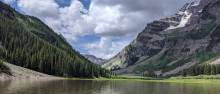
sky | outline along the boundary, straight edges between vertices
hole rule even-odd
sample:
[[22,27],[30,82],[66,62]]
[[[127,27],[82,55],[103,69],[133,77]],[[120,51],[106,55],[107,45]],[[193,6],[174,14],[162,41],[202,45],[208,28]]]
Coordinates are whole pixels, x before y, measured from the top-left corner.
[[10,5],[18,11],[24,14],[33,16],[37,17],[43,21],[57,33],[62,34],[71,45],[79,52],[83,54],[87,54],[96,56],[100,58],[108,59],[119,53],[122,49],[136,38],[137,34],[141,32],[149,22],[163,18],[175,14],[188,0],[0,0]]

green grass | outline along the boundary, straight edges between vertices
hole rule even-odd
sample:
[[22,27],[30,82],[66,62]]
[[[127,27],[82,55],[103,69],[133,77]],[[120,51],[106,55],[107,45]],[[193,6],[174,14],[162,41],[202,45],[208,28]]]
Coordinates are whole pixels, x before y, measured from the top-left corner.
[[164,83],[176,83],[193,84],[220,84],[220,75],[201,75],[199,76],[195,76],[179,77],[163,78],[154,78],[148,77],[132,76],[120,76],[109,78],[100,78],[88,79],[72,78],[67,79],[69,80],[87,80],[104,81],[136,81],[147,82]]
[[151,80],[151,82],[157,82],[172,83],[183,83],[198,84],[220,84],[220,80],[216,79],[166,79],[164,80],[158,80],[154,81],[156,80]]
[[133,80],[133,79],[146,80],[156,80],[157,78],[148,77],[138,76],[132,76],[120,75],[121,76],[115,76],[110,78],[113,79],[129,79]]
[[197,76],[191,76],[181,77],[183,76],[176,77],[172,77],[169,79],[213,79],[220,80],[220,75],[201,75]]

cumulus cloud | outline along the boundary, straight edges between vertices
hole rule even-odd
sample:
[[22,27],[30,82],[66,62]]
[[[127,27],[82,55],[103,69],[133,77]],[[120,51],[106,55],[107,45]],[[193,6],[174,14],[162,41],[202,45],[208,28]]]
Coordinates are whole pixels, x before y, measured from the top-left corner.
[[114,36],[125,36],[134,34],[140,31],[143,27],[145,25],[146,21],[146,20],[141,18],[145,17],[138,12],[130,12],[125,14],[120,11],[121,7],[120,5],[109,7],[111,6],[100,6],[92,5],[91,10],[90,8],[90,13],[89,15],[93,18],[93,22],[95,22],[96,26],[94,32],[99,35],[102,36],[107,36],[105,37]]
[[[63,35],[73,46],[75,45],[79,45],[83,46],[86,54],[90,54],[95,55],[99,57],[105,58],[109,58],[113,56],[119,52],[123,48],[133,40],[138,33],[142,31],[148,22],[170,15],[176,12],[187,0],[92,0],[89,10],[85,10],[83,5],[81,1],[76,0],[72,0],[68,6],[60,6],[56,1],[58,0],[17,0],[17,4],[20,9],[25,13],[29,15],[36,16],[42,20],[48,25],[56,32]],[[86,35],[95,35],[100,38],[94,42],[87,41],[87,43],[83,43],[77,42],[79,38]],[[16,0],[4,0],[5,2],[10,3]],[[76,44],[75,43],[80,43]]]
[[89,49],[88,52],[90,54],[94,54],[98,57],[100,57],[106,59],[110,58],[116,54],[120,51],[122,50],[122,48],[129,44],[130,40],[126,40],[126,39],[123,40],[113,41],[114,38],[110,37],[103,37],[100,39],[101,40],[96,42],[85,44],[84,47],[88,49]]
[[30,0],[32,1],[28,0],[19,0],[18,3],[18,5],[21,9],[22,10],[26,13],[30,15],[32,15],[42,18],[48,17],[53,18],[57,18],[59,14],[57,13],[59,13],[58,8],[59,10],[59,7],[54,0]]
[[[30,0],[32,1],[26,0],[19,0],[18,3],[19,8],[27,14],[30,15],[38,17],[41,19],[54,30],[58,33],[64,35],[71,43],[71,41],[75,41],[78,38],[76,37],[82,36],[88,33],[90,29],[91,31],[92,29],[92,25],[88,25],[88,26],[85,24],[89,24],[89,17],[85,17],[85,15],[82,15],[81,12],[84,11],[83,6],[79,1],[75,0],[72,1],[70,5],[71,6],[61,7],[53,0]],[[85,27],[83,26],[86,25]]]

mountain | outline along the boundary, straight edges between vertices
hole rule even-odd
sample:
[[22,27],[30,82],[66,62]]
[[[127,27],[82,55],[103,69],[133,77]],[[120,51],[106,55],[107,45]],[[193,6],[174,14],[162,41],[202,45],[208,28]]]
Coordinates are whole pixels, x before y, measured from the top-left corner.
[[187,69],[191,69],[196,66],[200,66],[205,63],[210,62],[219,58],[220,56],[220,0],[197,0],[192,2],[188,3],[182,8],[175,15],[149,23],[146,27],[137,37],[133,42],[126,47],[119,53],[102,66],[104,68],[113,70],[119,74],[147,75],[166,76],[177,75],[186,70]]
[[96,64],[102,65],[106,60],[101,58],[97,58],[96,56],[90,55],[85,55],[83,56],[92,62]]
[[13,9],[9,6],[1,2],[0,3],[0,59],[6,62],[19,66],[33,70],[51,75],[70,77],[92,77],[107,76],[109,72],[95,64],[92,63],[81,55],[71,47],[63,37],[57,34],[39,19],[34,17],[21,14]]

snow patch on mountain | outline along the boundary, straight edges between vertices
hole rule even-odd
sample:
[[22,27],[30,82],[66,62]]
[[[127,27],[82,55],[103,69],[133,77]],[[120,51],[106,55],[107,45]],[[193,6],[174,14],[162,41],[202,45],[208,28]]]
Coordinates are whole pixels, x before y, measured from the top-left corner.
[[[195,7],[200,5],[201,0],[194,0],[193,2],[185,4],[184,6],[176,15],[181,17],[181,19],[178,25],[174,25],[170,24],[170,26],[165,30],[168,30],[180,28],[185,27],[187,23],[188,23],[190,19],[193,14],[192,11],[190,11],[192,7]],[[197,12],[200,13],[203,11],[203,10],[202,9]]]
[[179,21],[179,25],[175,26],[171,25],[171,26],[167,28],[167,30],[180,28],[183,27],[185,27],[192,15],[193,14],[187,11],[183,12],[181,12],[177,13],[183,15],[180,22]]

